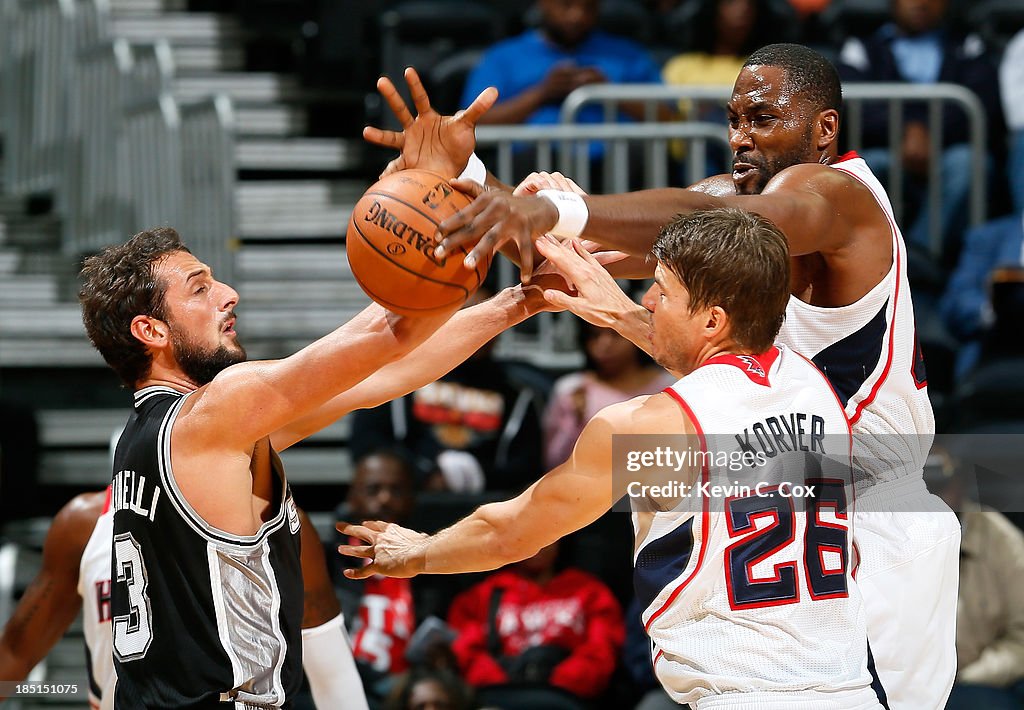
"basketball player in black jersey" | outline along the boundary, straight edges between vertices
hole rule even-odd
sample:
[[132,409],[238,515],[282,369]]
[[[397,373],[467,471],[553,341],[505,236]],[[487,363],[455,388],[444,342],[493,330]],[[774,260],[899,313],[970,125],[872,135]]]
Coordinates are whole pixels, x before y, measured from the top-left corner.
[[502,330],[547,307],[537,289],[510,288],[485,303],[463,311],[425,343],[452,314],[405,320],[374,304],[330,334],[287,358],[247,363],[235,329],[238,294],[186,249],[173,229],[159,227],[85,260],[80,297],[87,334],[105,359],[134,393],[134,412],[116,446],[113,469],[112,629],[117,686],[112,700],[117,708],[289,707],[301,680],[300,626],[303,616],[303,589],[299,559],[299,518],[277,453],[356,408],[375,406],[438,378]]
[[[54,517],[45,539],[41,569],[29,585],[0,634],[0,680],[21,681],[48,654],[81,611],[85,628],[89,704],[92,709],[103,707],[104,693],[109,693],[114,683],[110,643],[110,577],[109,544],[102,558],[86,552],[100,543],[91,539],[103,533],[109,538],[109,530],[97,522],[106,511],[110,494],[109,490],[83,493],[68,502]],[[353,710],[367,710],[354,660],[346,644],[337,644],[336,627],[343,622],[340,607],[330,579],[317,533],[303,511],[298,510],[302,525],[302,564],[305,599],[303,619],[303,663],[315,704],[321,710],[344,706]],[[321,648],[321,639],[327,643],[328,653],[309,653],[310,649]],[[0,687],[0,702],[7,696]]]

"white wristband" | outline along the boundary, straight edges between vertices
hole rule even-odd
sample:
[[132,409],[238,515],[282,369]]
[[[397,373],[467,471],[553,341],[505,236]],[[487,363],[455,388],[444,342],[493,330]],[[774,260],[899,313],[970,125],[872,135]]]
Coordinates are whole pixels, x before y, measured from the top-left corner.
[[583,196],[572,192],[550,189],[542,189],[536,193],[538,197],[546,198],[554,204],[558,212],[558,221],[548,233],[561,238],[572,239],[580,236],[586,226],[589,216],[589,211]]
[[459,179],[465,179],[474,181],[482,185],[486,183],[487,170],[484,164],[474,152],[470,156],[466,167],[459,176]]

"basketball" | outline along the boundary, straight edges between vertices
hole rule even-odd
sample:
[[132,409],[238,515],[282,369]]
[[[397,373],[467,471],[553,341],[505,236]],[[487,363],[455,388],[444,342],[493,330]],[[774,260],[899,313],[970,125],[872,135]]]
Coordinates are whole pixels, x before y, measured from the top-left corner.
[[433,236],[439,224],[469,204],[471,199],[451,186],[443,176],[426,170],[409,169],[386,176],[368,189],[354,207],[347,230],[346,247],[351,270],[356,280],[369,297],[392,312],[407,316],[424,316],[461,304],[473,293],[486,276],[490,257],[477,264],[476,269],[466,269],[462,262],[469,250],[461,247],[441,259],[435,258]]

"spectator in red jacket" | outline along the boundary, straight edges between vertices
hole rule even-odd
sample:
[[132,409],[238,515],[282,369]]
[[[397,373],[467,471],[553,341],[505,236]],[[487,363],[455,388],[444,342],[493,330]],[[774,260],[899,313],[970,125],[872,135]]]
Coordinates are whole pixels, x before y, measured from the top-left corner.
[[605,690],[614,671],[625,633],[620,605],[606,585],[594,576],[574,568],[557,569],[558,545],[557,541],[533,557],[499,571],[457,597],[449,610],[449,623],[460,634],[452,646],[464,677],[470,684],[478,688],[506,684],[504,699],[517,686],[549,685],[580,698],[594,698]]

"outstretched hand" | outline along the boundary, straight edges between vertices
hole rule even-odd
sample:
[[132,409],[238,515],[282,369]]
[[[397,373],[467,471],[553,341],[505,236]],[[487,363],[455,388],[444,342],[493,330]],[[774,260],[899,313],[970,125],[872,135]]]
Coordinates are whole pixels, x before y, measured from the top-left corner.
[[646,341],[650,326],[646,310],[636,304],[626,295],[607,271],[603,262],[577,239],[564,242],[546,236],[536,241],[537,252],[545,257],[572,286],[570,290],[546,289],[543,297],[557,309],[568,310],[593,325],[614,329],[644,348],[637,340]]
[[464,265],[471,270],[482,260],[488,259],[509,241],[514,241],[519,251],[522,283],[529,283],[535,262],[532,241],[553,228],[558,218],[557,210],[550,200],[538,197],[514,196],[501,190],[488,190],[471,180],[453,180],[451,185],[474,198],[472,203],[441,223],[437,229],[441,240],[435,252],[439,259],[463,245],[476,243],[464,260]]
[[362,567],[345,569],[345,576],[351,579],[365,579],[376,574],[392,577],[412,577],[424,572],[427,535],[404,528],[396,524],[379,521],[366,521],[360,526],[341,521],[336,524],[337,530],[347,536],[366,541],[367,545],[341,545],[337,548],[339,553],[347,556],[368,559],[370,563]]
[[415,69],[408,67],[404,74],[417,114],[415,119],[392,81],[386,77],[378,78],[377,89],[401,124],[402,131],[391,131],[369,126],[363,129],[363,139],[375,144],[400,151],[400,155],[389,163],[380,177],[400,170],[415,168],[434,171],[448,178],[456,177],[464,170],[475,147],[475,126],[479,119],[497,101],[498,91],[493,87],[488,87],[466,108],[451,116],[443,116],[431,107],[429,97]]

